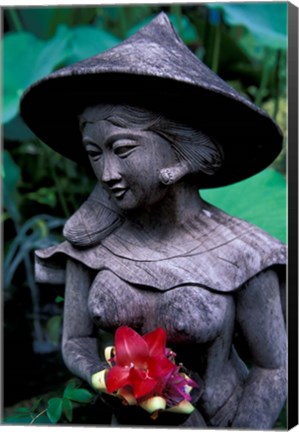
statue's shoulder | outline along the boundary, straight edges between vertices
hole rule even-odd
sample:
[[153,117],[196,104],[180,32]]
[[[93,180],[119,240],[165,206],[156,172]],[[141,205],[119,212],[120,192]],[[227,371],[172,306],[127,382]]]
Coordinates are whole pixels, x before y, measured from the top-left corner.
[[66,266],[67,260],[72,260],[83,265],[91,271],[101,269],[106,262],[105,250],[100,243],[89,247],[79,247],[73,244],[70,241],[66,240],[58,244],[42,249],[35,250],[34,270],[36,282],[41,283],[45,283],[53,285],[65,284]]
[[[219,209],[210,205],[206,208],[218,228],[211,231],[209,242],[209,246],[206,253],[210,256],[206,259],[210,264],[215,263],[214,269],[212,274],[217,280],[218,289],[221,291],[232,291],[241,286],[254,276],[270,267],[285,265],[287,258],[287,249],[285,244],[259,227],[245,220],[230,215]],[[225,281],[221,288],[219,282]]]
[[99,271],[104,268],[109,269],[124,281],[139,285],[147,285],[163,291],[179,286],[189,284],[197,284],[219,292],[231,292],[237,289],[261,271],[276,265],[284,265],[286,261],[286,246],[280,241],[256,226],[244,220],[232,216],[206,202],[201,213],[193,224],[198,234],[190,243],[182,245],[178,254],[177,249],[163,247],[157,243],[153,245],[146,241],[140,242],[139,236],[133,237],[130,230],[130,242],[127,241],[125,224],[105,235],[102,240],[93,245],[88,242],[89,246],[81,247],[67,240],[60,244],[43,250],[36,251],[36,261],[35,266],[37,282],[64,283],[65,273],[65,263],[67,259],[72,259],[83,264],[92,271]]
[[79,208],[66,222],[64,226],[63,233],[65,241],[59,244],[43,249],[35,251],[35,273],[36,281],[40,283],[59,284],[63,284],[65,280],[65,267],[66,259],[73,259],[84,264],[91,262],[91,269],[93,263],[100,252],[101,242],[103,240],[121,226],[124,220],[115,205],[100,184],[97,182],[92,192]]
[[217,230],[213,229],[211,233],[211,238],[215,241],[216,237],[219,248],[235,248],[237,249],[241,247],[240,253],[246,254],[246,249],[245,245],[248,245],[256,251],[265,254],[269,250],[275,250],[286,251],[286,245],[278,239],[256,225],[243,219],[230,215],[222,210],[206,203],[207,213],[209,213],[218,228]]

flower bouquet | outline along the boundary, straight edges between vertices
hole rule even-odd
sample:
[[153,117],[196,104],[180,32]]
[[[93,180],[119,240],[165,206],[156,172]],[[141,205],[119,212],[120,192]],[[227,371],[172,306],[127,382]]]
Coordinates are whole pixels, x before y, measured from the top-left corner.
[[182,366],[175,363],[175,353],[166,347],[166,333],[164,329],[159,328],[142,336],[129,327],[122,326],[115,332],[115,346],[105,348],[105,357],[110,367],[93,375],[92,384],[95,389],[111,394],[121,399],[124,405],[133,405],[138,406],[150,413],[151,419],[156,420],[160,411],[173,412],[187,414],[191,414],[194,408],[191,402],[190,391],[199,385],[181,371]]

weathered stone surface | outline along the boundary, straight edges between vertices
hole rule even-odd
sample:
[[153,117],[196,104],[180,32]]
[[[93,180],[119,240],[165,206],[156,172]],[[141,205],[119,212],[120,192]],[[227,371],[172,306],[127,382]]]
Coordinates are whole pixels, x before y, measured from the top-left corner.
[[[139,229],[137,225],[126,222],[113,233],[103,239],[99,245],[85,249],[77,248],[72,243],[68,242],[36,252],[36,271],[37,279],[42,283],[44,279],[43,269],[55,264],[59,275],[59,283],[64,283],[65,256],[71,257],[84,264],[91,269],[98,270],[109,268],[122,279],[130,283],[154,287],[162,291],[186,284],[199,284],[212,290],[228,292],[238,289],[250,278],[259,272],[273,265],[286,263],[286,248],[281,242],[273,238],[257,227],[237,218],[233,218],[210,204],[204,203],[203,210],[198,214],[184,227],[180,228],[180,236],[171,242],[160,237],[154,238]],[[89,226],[88,232],[92,232]]]

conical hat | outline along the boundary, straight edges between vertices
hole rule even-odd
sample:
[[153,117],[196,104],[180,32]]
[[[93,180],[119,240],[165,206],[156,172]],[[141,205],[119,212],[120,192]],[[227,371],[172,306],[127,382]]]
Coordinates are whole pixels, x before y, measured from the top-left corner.
[[224,165],[214,176],[199,174],[198,181],[201,188],[206,188],[222,186],[242,180],[259,172],[269,165],[280,152],[282,145],[282,134],[275,122],[263,111],[227,84],[198,59],[185,45],[173,28],[166,15],[161,13],[147,25],[125,41],[113,48],[95,56],[61,69],[35,83],[24,93],[21,103],[21,113],[26,123],[38,137],[56,151],[73,160],[82,163],[87,160],[81,141],[81,135],[79,129],[78,116],[87,105],[101,103],[124,103],[145,106],[181,120],[202,130],[213,137],[224,148]]

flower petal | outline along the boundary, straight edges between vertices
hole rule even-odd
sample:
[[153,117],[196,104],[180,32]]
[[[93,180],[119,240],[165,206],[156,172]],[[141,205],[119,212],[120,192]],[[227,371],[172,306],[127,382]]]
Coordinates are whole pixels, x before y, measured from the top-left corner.
[[174,407],[168,408],[165,410],[168,412],[181,413],[186,414],[190,414],[194,411],[195,407],[188,401],[187,400],[183,400],[178,403],[179,404],[172,406]]
[[182,400],[191,401],[190,391],[192,387],[198,387],[198,385],[190,378],[185,374],[181,374],[178,371],[171,375],[165,386],[164,390],[164,394],[166,398],[168,406],[172,406],[176,405],[182,401]]
[[92,387],[97,390],[105,392],[107,390],[106,381],[106,377],[108,370],[109,369],[104,369],[92,375],[91,380]]
[[125,386],[125,385],[129,385],[131,384],[130,377],[130,369],[125,367],[117,366],[115,366],[108,370],[106,377],[106,384],[108,392],[111,393]]
[[178,367],[166,357],[151,357],[148,361],[148,365],[149,375],[152,377],[163,378],[168,379],[170,375],[171,374],[178,370]]
[[132,368],[130,374],[132,384],[133,388],[133,392],[134,396],[136,399],[141,398],[145,396],[151,396],[152,393],[156,386],[157,382],[157,380],[148,376],[143,372],[145,371],[137,370]]
[[166,407],[166,401],[163,397],[159,396],[154,396],[150,398],[145,400],[140,403],[140,406],[151,414],[158,410],[164,410]]
[[116,330],[115,337],[116,364],[120,366],[131,366],[132,362],[137,367],[142,367],[148,358],[149,352],[147,344],[143,338],[136,332],[132,329],[126,326],[122,326]]
[[151,332],[144,335],[143,339],[147,342],[149,350],[149,355],[152,356],[159,356],[163,355],[164,356],[166,352],[166,333],[164,329],[162,328],[157,328],[157,329]]

